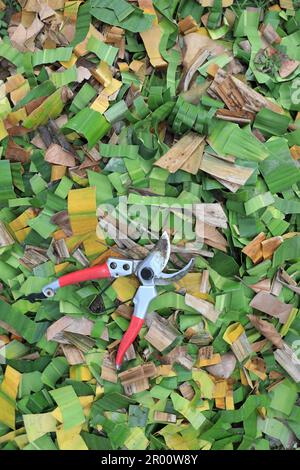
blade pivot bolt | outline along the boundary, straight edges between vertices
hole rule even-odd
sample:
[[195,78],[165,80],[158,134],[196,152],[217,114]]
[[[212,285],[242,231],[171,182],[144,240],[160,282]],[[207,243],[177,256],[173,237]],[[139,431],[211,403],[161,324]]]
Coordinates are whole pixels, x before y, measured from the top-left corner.
[[126,271],[128,271],[130,268],[129,263],[128,265],[127,263],[123,265],[123,269]]
[[147,267],[144,267],[141,271],[140,276],[141,274],[142,279],[146,280],[150,280],[154,277],[154,273],[152,269]]
[[117,267],[117,263],[113,262],[111,263],[110,264],[110,268],[112,269],[116,269]]

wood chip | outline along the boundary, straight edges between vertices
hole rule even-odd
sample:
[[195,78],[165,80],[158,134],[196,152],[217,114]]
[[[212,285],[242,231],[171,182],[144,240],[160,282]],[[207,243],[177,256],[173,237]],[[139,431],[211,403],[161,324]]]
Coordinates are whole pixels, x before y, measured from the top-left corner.
[[101,368],[101,379],[114,383],[117,383],[118,379],[117,373],[116,370],[115,365],[108,354],[107,353],[104,357]]
[[193,208],[195,212],[196,219],[209,225],[216,227],[227,228],[227,217],[225,213],[221,204],[219,203],[205,203],[201,204],[193,204]]
[[170,173],[174,173],[182,167],[182,166],[195,151],[205,138],[194,132],[190,132],[184,136],[165,154],[157,161],[156,160],[155,165],[168,170]]
[[147,333],[144,338],[147,341],[159,351],[162,352],[167,348],[174,342],[177,337],[179,333],[173,328],[169,325],[162,320],[164,319],[157,319],[157,318],[153,320]]
[[148,363],[129,369],[119,374],[119,377],[124,388],[126,394],[130,396],[131,395],[149,389],[149,378],[156,376],[156,366],[152,363]]
[[185,294],[185,303],[189,306],[193,308],[203,315],[206,318],[214,323],[216,322],[220,314],[220,312],[216,310],[212,304],[206,300],[200,299],[189,294]]
[[203,270],[199,289],[200,293],[204,293],[204,294],[209,292],[210,290],[209,273],[209,271],[207,270]]
[[183,397],[190,401],[194,398],[195,394],[195,392],[191,385],[187,382],[183,382],[179,387],[179,389]]
[[155,411],[153,416],[153,420],[154,422],[163,423],[169,423],[176,424],[177,418],[175,414],[167,413],[165,412]]

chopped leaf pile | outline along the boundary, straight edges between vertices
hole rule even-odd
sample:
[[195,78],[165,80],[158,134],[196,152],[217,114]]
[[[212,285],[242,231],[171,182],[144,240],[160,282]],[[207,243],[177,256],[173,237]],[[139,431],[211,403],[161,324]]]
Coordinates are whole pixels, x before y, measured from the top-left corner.
[[[0,0],[0,450],[240,450],[297,449],[300,437],[300,315],[299,311],[300,275],[300,7],[299,0],[46,0]],[[158,287],[158,295],[150,304],[145,325],[126,355],[121,372],[114,367],[117,348],[130,320],[138,281],[133,277],[94,281],[63,287],[52,298],[31,302],[25,297],[38,291],[61,275],[105,262],[110,257],[145,259],[162,230],[168,230],[173,248],[168,270],[180,270],[193,256],[194,268],[180,281]],[[190,227],[182,234],[183,221]]]

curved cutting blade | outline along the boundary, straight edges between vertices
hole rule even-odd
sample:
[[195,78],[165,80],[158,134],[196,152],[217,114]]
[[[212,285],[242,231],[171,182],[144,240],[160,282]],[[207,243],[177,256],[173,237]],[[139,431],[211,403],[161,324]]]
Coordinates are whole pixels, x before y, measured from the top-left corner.
[[[163,232],[161,237],[156,244],[147,257],[138,265],[137,274],[143,285],[144,284],[153,284],[154,279],[160,277],[163,270],[166,266],[168,262],[170,255],[171,250],[169,237],[167,232]],[[148,269],[152,271],[153,275],[152,279],[148,282],[141,274],[144,269]]]
[[180,270],[172,274],[162,273],[161,274],[159,278],[155,279],[155,284],[158,285],[166,285],[171,283],[176,282],[183,278],[188,272],[190,270],[194,263],[194,259],[191,259],[185,267],[184,267]]
[[32,293],[27,296],[23,296],[22,299],[27,300],[33,303],[38,301],[43,300],[47,298],[44,293]]

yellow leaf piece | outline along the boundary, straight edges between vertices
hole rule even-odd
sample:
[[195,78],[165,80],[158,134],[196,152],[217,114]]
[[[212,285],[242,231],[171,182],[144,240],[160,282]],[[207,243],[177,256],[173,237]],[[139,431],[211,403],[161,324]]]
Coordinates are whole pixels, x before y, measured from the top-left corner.
[[[88,237],[88,234],[83,234],[85,235],[80,235],[69,237],[65,239],[68,250],[71,252],[77,248],[78,248],[81,243],[82,243],[84,239]],[[55,237],[54,237],[56,239],[60,239]],[[63,236],[62,238],[64,238]]]
[[77,0],[73,1],[66,1],[64,7],[64,17],[69,18],[73,22],[76,20],[78,12],[79,7],[82,2],[82,0],[78,1]]
[[261,380],[265,380],[267,378],[267,374],[259,367],[260,365],[260,363],[258,363],[254,360],[256,359],[249,359],[244,365],[245,368],[253,373],[258,376]]
[[208,400],[204,400],[203,404],[199,406],[196,407],[196,410],[202,412],[202,411],[206,411],[210,409],[209,401]]
[[27,414],[23,415],[23,419],[29,443],[37,439],[45,434],[49,432],[55,432],[56,430],[57,421],[51,412],[50,413],[32,414]]
[[195,295],[200,293],[200,285],[202,277],[202,273],[188,273],[180,280],[179,281],[174,283],[176,290],[184,289],[186,292],[192,295]]
[[173,365],[161,365],[156,368],[157,373],[157,376],[160,377],[172,377],[177,375],[175,371],[173,371],[172,366]]
[[54,269],[56,274],[60,274],[68,267],[70,263],[68,262],[64,262],[54,266]]
[[139,427],[131,427],[133,428],[128,428],[130,429],[129,434],[127,438],[124,443],[127,449],[132,450],[145,450],[147,447],[149,443],[148,439],[146,437],[143,429]]
[[105,94],[101,93],[99,95],[94,101],[91,105],[90,108],[102,114],[107,110],[109,106],[109,102],[108,98]]
[[28,208],[19,216],[11,222],[10,221],[9,226],[13,232],[23,229],[28,226],[28,221],[35,217],[36,215],[35,211],[31,208]]
[[234,405],[233,392],[232,388],[229,388],[226,395],[225,400],[225,404],[226,410],[233,410],[235,409]]
[[68,211],[70,219],[71,227],[74,235],[79,235],[84,234],[95,231],[97,226],[96,209],[96,191],[95,187],[89,187],[87,188],[70,190],[68,196]]
[[104,240],[99,240],[99,238],[96,233],[91,233],[83,242],[84,251],[86,256],[89,257],[93,257],[98,256],[106,251],[108,248]]
[[26,119],[27,115],[27,113],[25,107],[23,107],[18,110],[14,112],[9,113],[7,117],[8,121],[13,125],[17,125],[20,122]]
[[60,423],[64,422],[63,421],[62,413],[61,412],[59,408],[60,407],[56,407],[51,413],[53,417],[57,421]]
[[225,409],[226,405],[225,407],[225,399],[223,398],[216,398],[215,400],[215,404],[216,408],[221,409]]
[[10,93],[10,97],[13,103],[16,105],[21,99],[25,97],[30,90],[30,87],[28,82],[27,79],[25,83],[24,83],[18,88]]
[[103,114],[108,108],[109,106],[109,96],[113,95],[114,94],[121,88],[122,84],[120,81],[113,78],[109,85],[103,89],[99,95],[95,100],[90,107],[92,109]]
[[19,243],[22,243],[25,239],[32,229],[30,227],[26,227],[26,228],[16,231],[14,234],[15,237]]
[[225,340],[228,344],[232,345],[244,332],[245,331],[243,327],[240,323],[234,323],[227,328],[223,336],[224,342]]
[[15,440],[15,438],[19,435],[23,434],[25,430],[25,428],[23,427],[16,430],[17,431],[12,431],[2,436],[0,436],[0,444],[4,444],[2,443],[9,442]]
[[77,57],[75,54],[72,54],[70,59],[67,61],[60,61],[60,64],[67,69],[71,68],[76,63],[78,58]]
[[123,62],[118,62],[118,65],[120,72],[125,72],[129,71],[129,65],[127,63]]
[[0,93],[0,104],[1,114],[1,118],[5,119],[10,112],[11,110],[11,106],[9,101],[7,97],[2,97]]
[[192,377],[193,379],[197,384],[200,388],[201,394],[201,398],[203,398],[212,399],[214,394],[215,385],[214,381],[210,375],[206,372],[202,370],[197,370],[193,369],[192,372]]
[[221,362],[221,358],[220,354],[216,353],[217,354],[213,354],[211,358],[200,358],[196,364],[197,367],[204,367],[218,364]]
[[220,398],[225,398],[227,394],[228,388],[227,381],[225,380],[218,380],[217,382],[216,380],[215,387],[213,393],[213,398],[217,399]]
[[8,136],[8,134],[3,122],[4,121],[0,119],[0,141],[4,139],[4,138]]
[[188,444],[183,437],[179,434],[176,434],[172,435],[165,435],[164,438],[168,448],[171,450],[189,450],[189,448]]
[[153,15],[155,17],[151,28],[144,32],[139,32],[142,39],[150,61],[151,65],[156,68],[165,67],[167,66],[167,62],[161,56],[159,48],[162,36],[162,32],[158,23],[158,19],[154,8],[151,0],[138,0],[139,6],[145,13]]
[[51,165],[51,181],[56,181],[61,179],[66,173],[67,167],[62,165]]
[[99,64],[96,69],[91,70],[91,72],[94,78],[105,87],[109,86],[113,79],[112,72],[109,66],[106,62],[102,61],[101,60]]
[[80,424],[80,426],[76,426],[66,431],[62,428],[57,429],[56,433],[58,446],[60,450],[88,450],[88,449],[83,439],[80,434],[82,427]]
[[93,376],[92,375],[87,365],[74,365],[70,367],[70,378],[74,380],[81,381],[87,381],[91,380]]
[[10,429],[15,429],[15,403],[22,374],[21,374],[10,366],[7,366],[4,377],[3,381],[0,387],[0,422],[7,425]]
[[241,384],[245,386],[251,386],[249,387],[253,388],[252,383],[250,378],[246,373],[245,369],[240,369],[240,374]]
[[128,301],[128,300],[132,299],[139,285],[138,281],[135,278],[131,277],[119,277],[121,278],[117,278],[113,283],[112,286],[115,291],[117,295],[118,300],[122,302]]
[[21,449],[22,449],[29,443],[28,438],[26,434],[22,434],[17,436],[16,437],[14,441],[18,448]]
[[27,80],[21,75],[23,74],[14,74],[16,75],[11,75],[11,76],[7,78],[7,80],[5,84],[5,89],[6,93],[10,93],[19,88],[26,83]]
[[104,387],[98,384],[97,383],[96,389],[95,398],[101,398],[99,397],[103,396],[104,392]]

